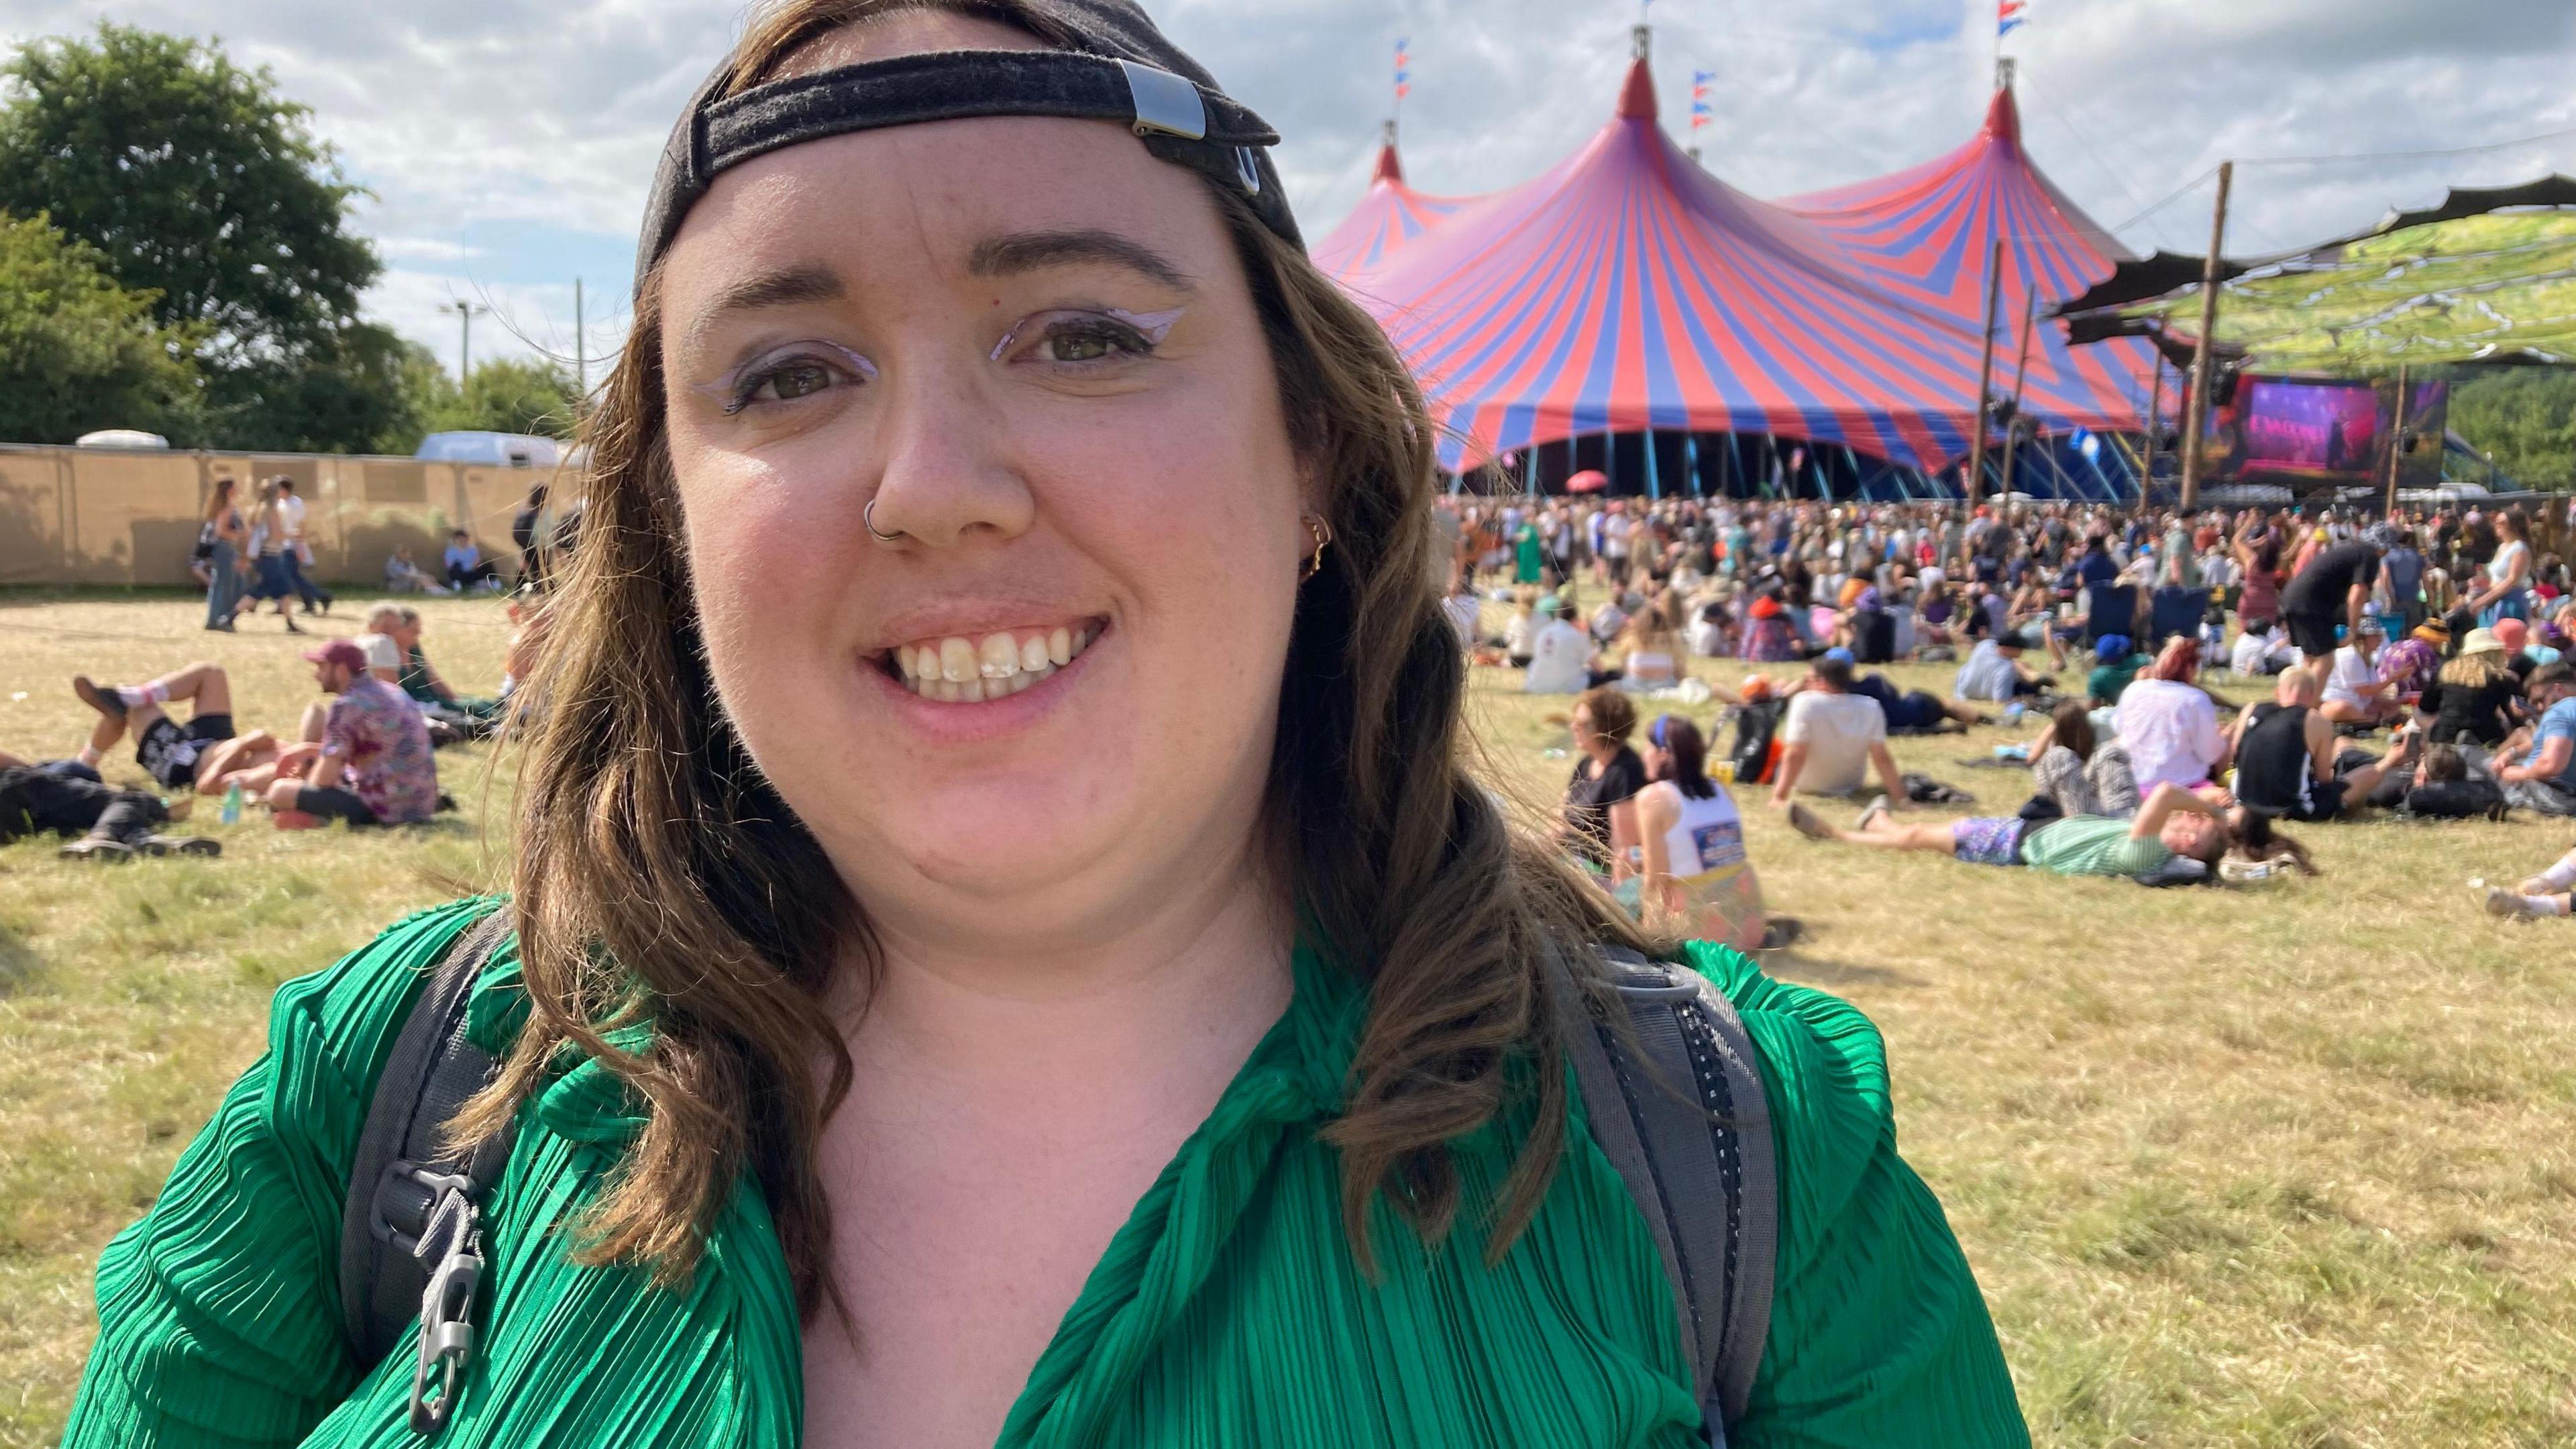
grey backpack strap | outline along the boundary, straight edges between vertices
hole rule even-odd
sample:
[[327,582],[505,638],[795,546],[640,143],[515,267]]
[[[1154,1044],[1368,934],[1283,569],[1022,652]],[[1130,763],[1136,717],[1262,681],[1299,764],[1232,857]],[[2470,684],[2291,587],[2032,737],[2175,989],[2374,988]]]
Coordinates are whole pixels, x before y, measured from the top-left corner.
[[458,937],[431,969],[378,1078],[347,1183],[339,1258],[339,1285],[346,1337],[357,1362],[370,1368],[396,1350],[408,1325],[420,1321],[411,1416],[413,1430],[429,1435],[442,1427],[473,1353],[472,1309],[483,1266],[480,1205],[506,1165],[515,1132],[508,1129],[462,1158],[447,1150],[441,1135],[460,1107],[492,1080],[498,1064],[465,1037],[467,1004],[476,978],[513,926],[513,912],[505,905]]
[[1767,1336],[1778,1223],[1778,1183],[1767,1101],[1749,1038],[1730,1002],[1695,971],[1607,948],[1598,953],[1599,968],[1626,1011],[1625,1021],[1607,1021],[1561,960],[1552,960],[1550,973],[1561,1025],[1595,1139],[1625,1182],[1647,1220],[1680,1309],[1682,1347],[1691,1364],[1711,1444],[1725,1445],[1725,1427],[1743,1417]]

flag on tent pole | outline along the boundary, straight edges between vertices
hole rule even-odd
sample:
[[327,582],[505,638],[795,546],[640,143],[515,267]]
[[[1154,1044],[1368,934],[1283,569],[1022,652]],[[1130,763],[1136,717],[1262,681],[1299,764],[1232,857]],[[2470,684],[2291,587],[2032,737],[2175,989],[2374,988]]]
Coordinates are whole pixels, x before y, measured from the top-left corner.
[[1694,134],[1711,122],[1713,111],[1708,99],[1710,87],[1716,73],[1695,70],[1692,74],[1689,129]]
[[2027,0],[1998,0],[1997,17],[1997,38],[2000,39],[2027,22],[2026,9]]
[[1398,107],[1409,94],[1409,38],[1399,38],[1395,43],[1394,72],[1394,92]]

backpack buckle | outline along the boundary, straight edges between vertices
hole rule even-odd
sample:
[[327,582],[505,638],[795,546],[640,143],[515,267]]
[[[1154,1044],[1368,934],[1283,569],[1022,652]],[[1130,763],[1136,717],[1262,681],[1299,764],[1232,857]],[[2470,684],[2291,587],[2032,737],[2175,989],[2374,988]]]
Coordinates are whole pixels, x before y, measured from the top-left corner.
[[440,1196],[415,1251],[426,1263],[433,1248],[440,1251],[422,1296],[415,1380],[409,1404],[411,1427],[425,1436],[440,1431],[451,1412],[475,1352],[475,1333],[470,1317],[484,1267],[479,1210],[460,1190]]
[[409,1160],[397,1158],[386,1166],[372,1195],[369,1224],[373,1237],[415,1257],[425,1257],[421,1244],[429,1240],[441,1210],[450,1199],[461,1201],[474,1187],[470,1179],[460,1174],[436,1172]]

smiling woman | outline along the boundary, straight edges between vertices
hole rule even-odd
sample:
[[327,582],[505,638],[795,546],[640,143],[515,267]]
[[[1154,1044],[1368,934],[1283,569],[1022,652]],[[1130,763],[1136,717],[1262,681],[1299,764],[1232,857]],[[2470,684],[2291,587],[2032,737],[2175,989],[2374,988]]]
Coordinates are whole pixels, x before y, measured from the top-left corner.
[[[1895,1155],[1877,1037],[1850,1009],[1712,945],[1649,941],[1544,842],[1513,831],[1462,762],[1463,668],[1433,571],[1431,427],[1382,334],[1307,262],[1265,148],[1277,139],[1122,0],[794,0],[762,10],[675,131],[648,212],[633,332],[594,418],[585,530],[535,679],[508,940],[462,985],[465,1038],[502,1065],[450,1127],[489,1166],[489,1291],[432,1296],[419,1377],[346,1341],[331,1234],[391,1049],[424,977],[492,903],[432,911],[280,996],[271,1041],[151,1211],[101,1258],[101,1331],[68,1442],[387,1445],[407,1439],[431,1364],[463,1371],[435,1401],[447,1445],[1352,1445],[2022,1444],[1993,1330],[1937,1204]],[[1572,1006],[1611,1000],[1592,947],[1662,948],[1731,998],[1772,1108],[1780,1225],[1765,1352],[1725,1431],[1703,1421],[1699,1324],[1675,1297],[1658,1238],[1571,1089],[1547,979],[1571,962]]]

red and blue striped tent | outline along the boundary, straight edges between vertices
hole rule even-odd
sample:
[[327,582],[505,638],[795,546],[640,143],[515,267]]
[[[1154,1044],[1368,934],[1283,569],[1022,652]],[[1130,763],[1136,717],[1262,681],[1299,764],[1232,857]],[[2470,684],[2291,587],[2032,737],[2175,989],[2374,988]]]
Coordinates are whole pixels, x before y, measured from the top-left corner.
[[2022,147],[2020,118],[2013,92],[1998,88],[1979,134],[1945,156],[1887,176],[1777,202],[1829,233],[1855,265],[1893,292],[1935,305],[1974,330],[1984,325],[1986,276],[1996,236],[2005,240],[1998,312],[1996,390],[2010,391],[2024,312],[2035,293],[2041,319],[2032,327],[2030,378],[2083,403],[2080,415],[2057,416],[2033,398],[2028,409],[2048,432],[2080,426],[2134,432],[2147,408],[2156,353],[2144,339],[2122,338],[2075,349],[2045,313],[2056,303],[2080,294],[2134,255],[2084,213],[2031,162]]
[[[1856,267],[1824,229],[1721,183],[1676,149],[1659,127],[1652,79],[1642,58],[1630,70],[1615,118],[1580,151],[1540,177],[1494,196],[1407,244],[1384,269],[1344,279],[1344,287],[1381,322],[1422,383],[1443,433],[1441,463],[1456,471],[1511,451],[1586,435],[1654,430],[1749,433],[1844,446],[1898,466],[1932,472],[1966,452],[1978,402],[1979,333],[1927,299],[1903,297]],[[2032,406],[2081,425],[2117,427],[2132,413],[2040,378],[2032,386]]]
[[1309,250],[1313,260],[1329,276],[1339,280],[1378,269],[1386,264],[1400,248],[1483,198],[1434,196],[1411,189],[1406,183],[1395,144],[1390,137],[1382,146],[1369,189],[1349,216]]

